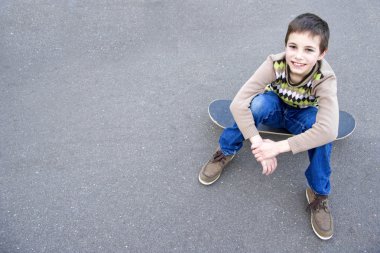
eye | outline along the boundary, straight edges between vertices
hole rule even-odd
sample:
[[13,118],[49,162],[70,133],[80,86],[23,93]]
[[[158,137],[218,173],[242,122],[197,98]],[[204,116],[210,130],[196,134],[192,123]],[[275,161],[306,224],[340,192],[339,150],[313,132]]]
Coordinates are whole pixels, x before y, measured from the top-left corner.
[[294,45],[288,45],[289,48],[295,49],[297,47]]
[[305,50],[308,52],[314,52],[314,49],[309,48]]

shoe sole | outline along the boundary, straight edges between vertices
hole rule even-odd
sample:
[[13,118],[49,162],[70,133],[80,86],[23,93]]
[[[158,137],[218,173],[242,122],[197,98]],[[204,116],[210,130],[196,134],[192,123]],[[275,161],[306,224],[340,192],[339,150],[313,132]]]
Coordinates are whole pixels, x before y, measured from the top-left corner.
[[[310,211],[311,215],[311,219],[310,220],[312,228],[315,234],[322,240],[327,240],[331,239],[333,235],[332,235],[328,237],[324,237],[318,234],[318,233],[314,226],[312,221],[313,219],[313,213],[314,212]],[[310,204],[309,195],[308,197],[307,191],[306,189],[306,197],[309,204]]]
[[220,178],[221,174],[219,174],[217,178],[210,182],[207,182],[202,180],[200,174],[198,178],[200,183],[204,185],[210,185],[214,183],[215,182]]

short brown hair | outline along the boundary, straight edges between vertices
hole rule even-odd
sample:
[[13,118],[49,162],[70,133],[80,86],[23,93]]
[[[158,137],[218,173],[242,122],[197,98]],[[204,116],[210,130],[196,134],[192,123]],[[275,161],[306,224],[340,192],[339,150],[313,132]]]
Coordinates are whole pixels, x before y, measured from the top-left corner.
[[315,14],[305,13],[298,16],[293,20],[289,23],[288,28],[285,39],[285,46],[291,33],[308,32],[313,36],[320,36],[321,40],[319,48],[322,54],[328,47],[329,35],[329,28],[327,23]]

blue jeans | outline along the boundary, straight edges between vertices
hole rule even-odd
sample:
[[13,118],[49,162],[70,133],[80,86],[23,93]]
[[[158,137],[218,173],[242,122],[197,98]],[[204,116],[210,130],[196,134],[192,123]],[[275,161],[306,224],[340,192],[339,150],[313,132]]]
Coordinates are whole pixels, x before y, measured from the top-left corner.
[[[256,126],[261,123],[274,128],[285,128],[292,134],[296,135],[301,133],[312,127],[316,119],[317,107],[310,107],[303,109],[297,109],[286,104],[273,92],[267,92],[257,96],[252,100],[250,108],[253,115]],[[308,183],[314,192],[321,195],[328,195],[330,192],[330,173],[331,175],[330,159],[332,143],[327,144],[313,149],[308,150],[308,154],[310,163],[305,173]],[[240,150],[243,145],[244,138],[236,123],[231,127],[225,129],[221,135],[219,141],[220,147],[225,156],[235,154]]]

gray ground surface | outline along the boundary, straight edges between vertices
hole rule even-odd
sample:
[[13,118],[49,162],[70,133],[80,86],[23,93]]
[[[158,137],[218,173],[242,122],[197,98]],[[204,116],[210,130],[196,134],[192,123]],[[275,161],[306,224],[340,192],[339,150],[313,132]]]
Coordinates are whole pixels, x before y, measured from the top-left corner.
[[[379,1],[274,1],[123,1],[119,0],[99,1],[78,0],[56,1],[21,1],[1,0],[0,8],[0,252],[380,252],[380,206],[379,109],[380,80],[377,68],[379,63]],[[214,99],[232,97],[268,54],[282,51],[287,22],[302,12],[315,12],[328,21],[331,29],[330,51],[327,58],[338,76],[340,107],[354,114],[358,122],[356,132],[347,139],[335,143],[332,159],[333,170],[331,203],[335,220],[336,233],[332,240],[325,242],[318,239],[311,231],[304,193],[305,181],[303,173],[308,162],[306,153],[296,155],[286,154],[279,157],[279,167],[273,176],[262,176],[246,145],[218,182],[209,187],[199,185],[197,178],[199,169],[215,149],[220,131],[208,118],[207,105]]]

